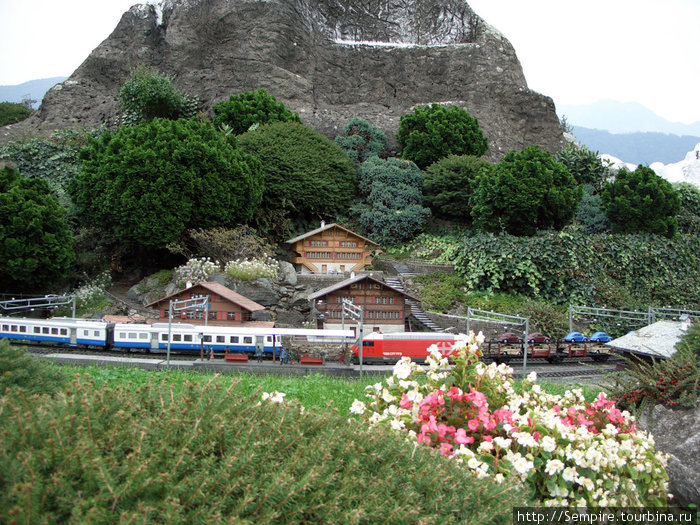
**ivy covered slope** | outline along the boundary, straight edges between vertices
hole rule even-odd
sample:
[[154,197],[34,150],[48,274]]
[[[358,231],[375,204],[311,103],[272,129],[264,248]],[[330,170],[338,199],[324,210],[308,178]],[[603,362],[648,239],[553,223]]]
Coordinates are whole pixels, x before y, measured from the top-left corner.
[[678,236],[673,239],[649,234],[604,234],[588,235],[578,230],[566,230],[561,232],[548,231],[527,237],[481,233],[447,237],[426,235],[419,236],[406,250],[431,254],[436,262],[452,263],[469,291],[503,292],[543,299],[560,304],[573,303],[624,309],[645,308],[650,305],[668,305],[696,310],[700,309],[700,295],[697,284],[700,280],[700,236]]

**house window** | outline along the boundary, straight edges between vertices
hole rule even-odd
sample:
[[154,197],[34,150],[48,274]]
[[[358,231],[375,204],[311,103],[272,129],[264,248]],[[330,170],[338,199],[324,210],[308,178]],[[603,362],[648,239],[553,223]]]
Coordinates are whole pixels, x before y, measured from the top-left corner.
[[324,247],[328,246],[328,241],[322,241],[318,240],[314,241],[312,240],[310,244],[311,246],[316,247]]
[[227,320],[234,321],[236,320],[236,313],[234,312],[227,312]]

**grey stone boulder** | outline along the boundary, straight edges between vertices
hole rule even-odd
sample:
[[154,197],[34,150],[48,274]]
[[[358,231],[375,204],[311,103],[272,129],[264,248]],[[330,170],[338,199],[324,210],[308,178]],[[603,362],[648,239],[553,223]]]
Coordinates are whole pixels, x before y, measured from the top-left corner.
[[279,277],[281,281],[288,285],[293,286],[297,285],[297,273],[292,264],[286,261],[279,261]]
[[700,505],[700,406],[693,409],[671,409],[658,404],[653,410],[650,418],[646,415],[642,415],[639,419],[639,427],[650,432],[654,436],[656,450],[669,454],[667,470],[669,477],[669,490],[674,496],[673,504],[686,506],[690,504]]

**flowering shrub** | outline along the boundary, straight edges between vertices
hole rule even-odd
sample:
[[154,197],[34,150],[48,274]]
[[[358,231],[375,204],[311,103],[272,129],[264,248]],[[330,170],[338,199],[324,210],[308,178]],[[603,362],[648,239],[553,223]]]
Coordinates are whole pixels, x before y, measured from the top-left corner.
[[431,346],[427,371],[405,357],[395,365],[393,375],[384,382],[368,386],[367,403],[355,399],[350,412],[363,415],[371,425],[385,424],[405,433],[414,444],[435,448],[442,454],[463,463],[479,477],[490,476],[500,483],[514,479],[531,489],[533,497],[545,506],[664,506],[667,500],[665,458],[654,452],[652,437],[635,429],[634,420],[629,413],[620,411],[602,392],[593,403],[587,403],[580,390],[567,391],[564,396],[548,395],[535,383],[537,374],[531,373],[523,383],[522,394],[513,389],[512,369],[504,364],[488,366],[478,361],[477,353],[484,336],[472,333],[456,355],[454,369],[450,369],[447,359]]
[[225,273],[234,278],[246,281],[252,281],[261,278],[276,278],[278,274],[278,267],[277,262],[273,259],[266,256],[260,258],[256,258],[230,261],[226,264]]
[[187,282],[196,283],[204,281],[211,275],[219,270],[219,265],[218,261],[213,262],[209,257],[201,258],[190,258],[186,264],[175,269],[175,282],[180,287],[184,287]]
[[105,290],[110,286],[111,282],[110,272],[107,270],[99,274],[91,280],[82,285],[73,291],[76,296],[76,308],[79,313],[97,309],[106,302]]

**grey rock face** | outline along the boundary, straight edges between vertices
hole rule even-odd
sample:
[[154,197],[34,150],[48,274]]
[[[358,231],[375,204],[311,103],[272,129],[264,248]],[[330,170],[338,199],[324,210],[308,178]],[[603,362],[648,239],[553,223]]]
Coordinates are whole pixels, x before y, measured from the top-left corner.
[[464,0],[164,0],[160,6],[138,5],[126,12],[112,34],[96,48],[70,78],[48,92],[40,109],[26,123],[45,130],[82,126],[89,129],[116,120],[119,110],[117,95],[131,68],[142,62],[172,76],[177,87],[187,94],[198,95],[205,109],[238,92],[263,87],[300,115],[303,121],[331,138],[337,135],[352,117],[364,118],[393,137],[401,116],[417,105],[432,103],[458,104],[477,118],[490,143],[488,157],[495,161],[512,149],[521,149],[534,143],[552,152],[563,146],[562,131],[551,99],[528,89],[517,55],[508,40],[476,15]]
[[640,418],[640,427],[650,432],[654,437],[656,450],[660,450],[669,455],[667,470],[669,477],[669,488],[675,497],[672,503],[683,505],[693,504],[700,505],[700,442],[700,406],[689,410],[673,410],[658,404],[652,411],[651,425],[646,417]]

